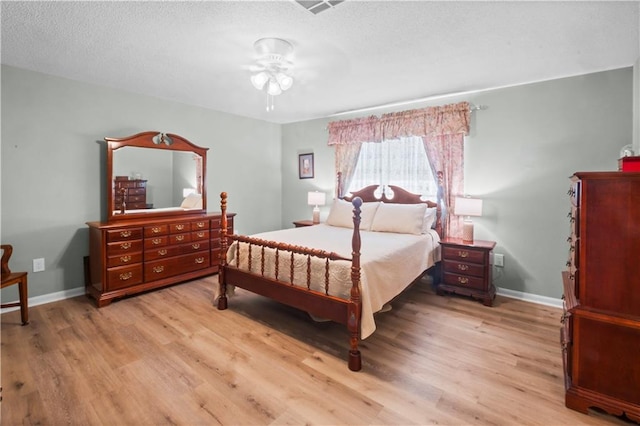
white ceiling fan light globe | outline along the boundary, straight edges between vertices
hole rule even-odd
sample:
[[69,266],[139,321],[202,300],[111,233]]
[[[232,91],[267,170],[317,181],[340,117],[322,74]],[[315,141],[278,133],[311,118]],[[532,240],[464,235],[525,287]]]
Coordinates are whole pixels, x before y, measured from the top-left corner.
[[281,94],[282,90],[280,86],[276,80],[270,78],[267,89],[267,93],[272,96],[276,96]]
[[278,82],[278,83],[283,91],[287,90],[292,87],[293,82],[293,78],[290,76],[281,72],[276,75],[276,78]]
[[269,79],[269,77],[266,72],[265,73],[264,71],[257,74],[251,76],[250,80],[254,87],[258,90],[262,90],[264,86]]

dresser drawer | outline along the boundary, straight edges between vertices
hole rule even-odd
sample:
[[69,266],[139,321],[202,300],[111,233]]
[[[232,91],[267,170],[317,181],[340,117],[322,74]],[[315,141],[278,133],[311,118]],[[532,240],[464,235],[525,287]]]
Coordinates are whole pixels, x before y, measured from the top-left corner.
[[481,290],[485,290],[485,279],[480,277],[475,277],[446,272],[443,275],[443,280],[444,284],[455,285],[455,286],[472,288]]
[[108,257],[107,262],[107,267],[111,268],[112,267],[120,266],[129,265],[142,262],[142,252],[137,252],[135,253],[127,254],[123,254],[115,256]]
[[188,254],[160,260],[145,262],[144,267],[144,272],[145,282],[153,281],[195,270],[207,268],[210,266],[210,256],[208,252],[198,252],[196,253]]
[[160,247],[156,248],[146,249],[144,255],[145,261],[155,260],[159,259],[163,259],[178,255],[180,252],[179,246],[168,246]]
[[191,224],[188,222],[182,222],[178,223],[173,223],[169,225],[169,232],[172,233],[182,233],[187,232],[191,230]]
[[[211,219],[211,229],[212,231],[221,229],[221,218]],[[228,218],[227,221],[227,228],[231,230],[233,229],[233,218]]]
[[136,240],[132,241],[124,241],[118,242],[108,243],[106,252],[108,257],[125,254],[130,254],[142,251],[142,240]]
[[195,252],[200,251],[208,251],[210,247],[209,241],[192,241],[191,243],[183,244],[179,246],[179,252],[182,254],[186,254]]
[[203,220],[201,221],[197,221],[191,222],[191,229],[192,231],[203,230],[208,230],[209,228],[209,221],[207,220]]
[[442,253],[442,258],[448,260],[459,260],[472,263],[484,264],[485,260],[484,251],[466,247],[456,247],[444,246]]
[[484,277],[485,273],[484,265],[469,263],[462,262],[456,261],[444,260],[443,265],[444,271],[454,273],[465,275],[480,277]]
[[142,187],[143,188],[137,187],[136,188],[132,188],[128,189],[128,193],[130,197],[131,196],[142,195],[144,200],[144,196],[146,196],[146,188]]
[[180,234],[173,234],[169,236],[169,240],[170,244],[180,244],[188,242],[192,241],[191,240],[191,233],[184,233]]
[[154,225],[152,226],[146,226],[144,229],[144,235],[145,237],[149,237],[168,234],[169,229],[168,225]]
[[193,271],[200,269],[208,268],[210,265],[210,255],[208,251],[200,252],[185,255],[177,257],[180,267],[180,273],[186,272]]
[[147,238],[145,238],[144,243],[145,250],[152,249],[165,246],[169,244],[169,236],[165,235],[161,235],[163,236],[158,236]]
[[125,229],[110,230],[106,231],[107,242],[124,241],[142,239],[142,228],[123,228]]
[[135,265],[113,268],[109,268],[107,272],[107,290],[114,290],[140,284],[143,276],[142,271],[142,264],[137,264]]
[[195,231],[191,233],[191,241],[208,240],[210,236],[210,232],[208,229],[206,230]]

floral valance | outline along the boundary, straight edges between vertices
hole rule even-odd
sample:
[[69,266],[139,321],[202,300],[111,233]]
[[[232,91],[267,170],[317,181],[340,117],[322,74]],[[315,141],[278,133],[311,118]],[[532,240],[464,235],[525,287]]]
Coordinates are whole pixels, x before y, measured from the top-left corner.
[[405,136],[436,136],[460,134],[469,135],[470,107],[469,102],[461,102],[456,104],[383,114],[380,118],[376,116],[331,122],[328,124],[329,136],[328,145],[341,145],[368,142],[379,142],[383,140],[395,139]]

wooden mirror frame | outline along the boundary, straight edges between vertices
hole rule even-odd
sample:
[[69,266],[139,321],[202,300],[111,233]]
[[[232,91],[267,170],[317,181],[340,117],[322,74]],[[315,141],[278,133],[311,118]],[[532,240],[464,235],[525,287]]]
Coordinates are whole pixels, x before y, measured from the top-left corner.
[[[106,167],[107,177],[107,218],[109,222],[147,218],[200,214],[206,213],[207,209],[206,198],[206,156],[208,148],[199,147],[179,135],[154,131],[148,131],[122,138],[116,138],[104,137],[107,144],[107,163]],[[199,178],[202,196],[202,208],[185,210],[159,210],[149,209],[149,211],[124,213],[116,212],[115,205],[113,162],[113,155],[116,150],[126,147],[135,147],[173,151],[193,152],[202,158],[201,174]]]

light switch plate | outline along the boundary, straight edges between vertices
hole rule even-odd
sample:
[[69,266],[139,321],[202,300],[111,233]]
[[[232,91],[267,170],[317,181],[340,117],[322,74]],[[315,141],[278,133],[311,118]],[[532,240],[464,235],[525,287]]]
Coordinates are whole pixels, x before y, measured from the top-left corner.
[[33,272],[40,272],[45,270],[45,259],[43,258],[36,258],[38,259],[33,259]]

